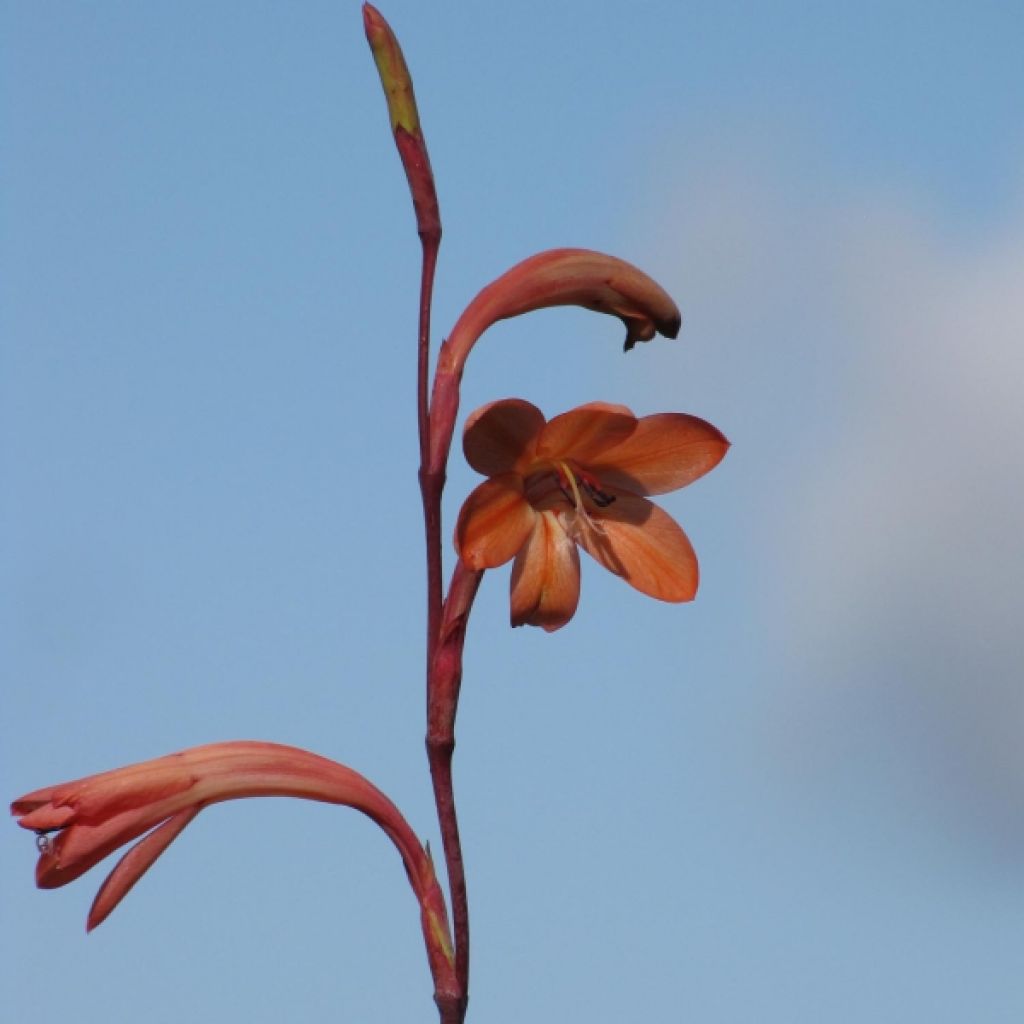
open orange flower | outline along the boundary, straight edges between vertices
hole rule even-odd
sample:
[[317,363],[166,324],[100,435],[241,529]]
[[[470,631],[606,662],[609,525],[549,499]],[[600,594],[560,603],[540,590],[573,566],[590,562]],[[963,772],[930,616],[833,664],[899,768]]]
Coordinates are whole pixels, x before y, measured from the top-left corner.
[[363,776],[348,767],[301,749],[267,742],[235,741],[196,747],[159,758],[35,791],[14,801],[11,808],[21,826],[37,832],[40,855],[35,875],[39,888],[55,888],[75,880],[115,850],[137,839],[101,886],[86,922],[89,931],[103,921],[145,872],[204,807],[226,800],[258,796],[289,796],[350,806],[367,815],[382,828],[398,849],[421,908],[421,920],[432,970],[439,986],[452,987],[453,958],[445,906],[430,857],[395,805]]
[[547,421],[539,409],[520,399],[505,399],[480,408],[468,418],[464,432],[464,451],[470,466],[489,477],[468,496],[460,512],[454,540],[461,559],[471,569],[493,568],[515,558],[511,582],[511,625],[531,624],[552,632],[569,622],[578,605],[580,578],[578,544],[598,562],[645,594],[671,603],[692,600],[698,587],[698,569],[695,554],[682,528],[645,496],[677,490],[708,472],[724,457],[729,445],[721,433],[706,421],[686,414],[668,413],[638,418],[626,407],[601,403],[586,404]]

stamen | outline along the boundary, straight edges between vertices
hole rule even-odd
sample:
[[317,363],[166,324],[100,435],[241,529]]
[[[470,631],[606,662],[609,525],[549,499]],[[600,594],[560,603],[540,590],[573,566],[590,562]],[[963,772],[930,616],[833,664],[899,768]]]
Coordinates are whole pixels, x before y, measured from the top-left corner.
[[614,500],[614,496],[604,494],[596,485],[595,481],[585,478],[582,474],[578,477],[565,461],[558,462],[558,481],[561,491],[574,507],[574,514],[567,526],[567,530],[574,539],[578,539],[581,532],[581,522],[594,531],[603,535],[605,531],[588,513],[577,483],[577,479],[587,495],[600,509],[606,507]]
[[607,493],[601,490],[597,481],[593,478],[581,473],[579,476],[579,481],[584,491],[597,507],[602,508],[606,508],[616,500],[616,496]]

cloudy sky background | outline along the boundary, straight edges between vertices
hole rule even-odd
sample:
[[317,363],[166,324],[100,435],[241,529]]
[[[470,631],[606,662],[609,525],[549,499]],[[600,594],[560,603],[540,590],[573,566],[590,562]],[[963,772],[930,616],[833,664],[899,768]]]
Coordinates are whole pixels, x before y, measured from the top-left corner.
[[[505,395],[528,397],[551,415],[593,398],[705,415],[734,442],[716,473],[662,502],[688,529],[702,562],[702,592],[691,607],[655,605],[587,563],[579,616],[557,635],[507,629],[507,569],[486,576],[470,634],[456,768],[474,917],[473,1019],[845,1022],[1017,1022],[1024,1011],[1024,664],[1021,518],[1024,472],[1024,242],[1023,15],[1015,4],[489,4],[437,6],[398,1],[387,9],[415,73],[446,225],[434,320],[440,338],[478,287],[533,250],[570,243],[611,251],[645,267],[678,298],[684,333],[623,356],[618,323],[577,310],[548,311],[496,327],[472,355],[463,410]],[[36,787],[216,739],[263,738],[303,745],[363,770],[395,799],[420,834],[438,844],[421,742],[421,560],[412,393],[418,243],[356,4],[10,4],[2,4],[2,292],[0,296],[0,673],[4,687],[0,772],[9,798]],[[412,898],[388,843],[360,816],[316,805],[252,800],[203,813],[101,929],[86,939],[82,924],[103,870],[52,894],[34,890],[32,838],[11,826],[0,840],[0,971],[12,1019],[138,1020],[430,1019],[429,985]],[[454,461],[446,507],[453,516],[475,476]]]

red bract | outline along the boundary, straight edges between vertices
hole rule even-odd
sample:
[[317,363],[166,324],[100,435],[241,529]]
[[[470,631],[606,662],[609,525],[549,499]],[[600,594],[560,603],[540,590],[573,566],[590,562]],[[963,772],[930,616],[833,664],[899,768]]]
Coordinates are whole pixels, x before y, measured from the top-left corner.
[[493,568],[515,557],[511,585],[511,625],[531,624],[552,631],[568,623],[577,608],[580,582],[577,544],[605,567],[645,594],[669,602],[690,601],[697,591],[698,565],[690,542],[680,527],[645,496],[679,489],[711,470],[723,458],[729,446],[722,434],[708,422],[685,414],[669,413],[638,418],[626,407],[592,402],[547,421],[539,409],[524,400],[508,399],[480,408],[469,417],[464,430],[464,450],[471,467],[490,477],[470,494],[462,508],[456,529],[456,544],[461,560],[472,569]]

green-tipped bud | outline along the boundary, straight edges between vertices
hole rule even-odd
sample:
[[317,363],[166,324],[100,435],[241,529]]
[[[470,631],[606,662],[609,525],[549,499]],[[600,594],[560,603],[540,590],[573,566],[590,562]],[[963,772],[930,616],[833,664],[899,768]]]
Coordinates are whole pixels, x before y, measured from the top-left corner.
[[408,180],[416,214],[418,232],[425,241],[429,239],[435,244],[440,241],[441,225],[435,185],[420,121],[410,74],[398,41],[385,19],[370,3],[363,5],[364,28],[380,77],[385,94],[393,133]]
[[385,93],[393,130],[400,127],[411,134],[421,136],[418,112],[411,78],[402,51],[392,30],[380,13],[369,2],[363,5],[364,27]]

